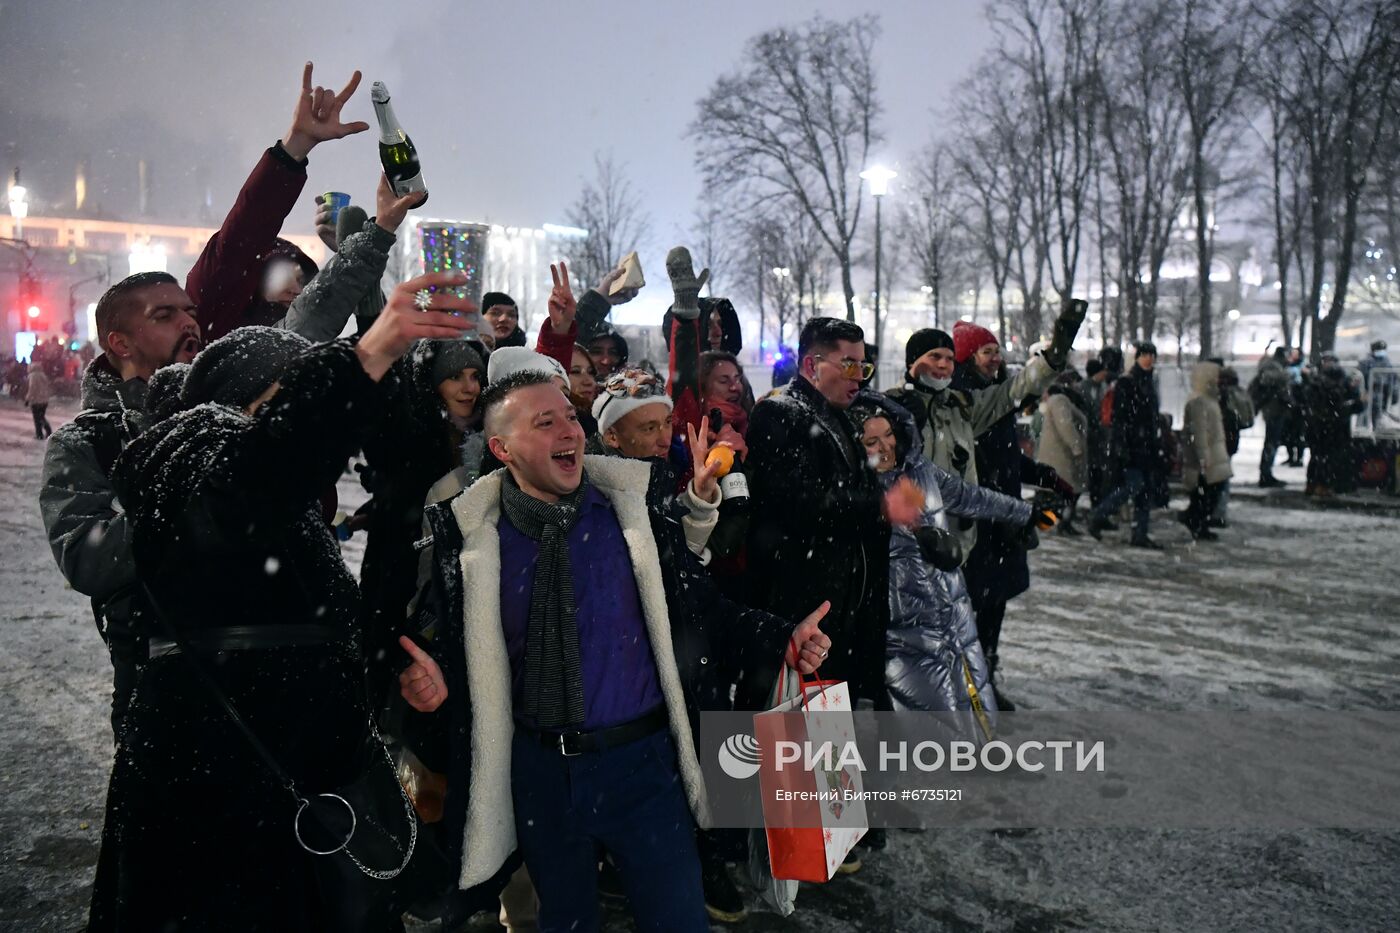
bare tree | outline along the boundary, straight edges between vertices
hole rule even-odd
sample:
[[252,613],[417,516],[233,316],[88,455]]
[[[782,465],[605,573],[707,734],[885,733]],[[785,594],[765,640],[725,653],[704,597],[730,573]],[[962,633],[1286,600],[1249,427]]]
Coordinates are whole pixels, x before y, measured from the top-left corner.
[[[1269,9],[1273,23],[1267,38],[1275,66],[1266,70],[1267,85],[1285,116],[1296,145],[1301,149],[1307,208],[1306,222],[1299,224],[1294,240],[1306,285],[1301,313],[1310,326],[1312,355],[1332,348],[1345,307],[1358,245],[1361,199],[1395,111],[1394,103],[1400,78],[1400,48],[1397,44],[1400,16],[1394,4],[1383,0],[1292,0]],[[1320,316],[1324,291],[1330,290],[1328,314]]]
[[604,155],[594,153],[594,179],[585,181],[577,199],[567,214],[568,223],[588,231],[568,256],[573,274],[588,287],[595,284],[626,255],[650,235],[651,221],[642,199],[626,176],[625,165],[617,163],[611,153]]
[[1233,131],[1241,116],[1240,99],[1249,74],[1249,47],[1237,8],[1223,0],[1184,0],[1174,19],[1177,23],[1173,60],[1176,88],[1186,112],[1190,196],[1194,212],[1200,350],[1202,359],[1213,355],[1213,318],[1210,273],[1216,228],[1214,208],[1210,202],[1212,190],[1219,187],[1221,152],[1233,144]]
[[955,252],[960,248],[956,238],[960,227],[959,205],[956,199],[956,173],[946,146],[935,144],[927,148],[915,165],[906,202],[900,218],[903,235],[900,239],[907,243],[919,273],[920,282],[932,289],[930,296],[935,321],[941,321],[942,291],[945,280],[950,284]]
[[1305,219],[1306,182],[1305,177],[1306,152],[1284,101],[1287,68],[1276,60],[1262,63],[1255,71],[1252,84],[1254,95],[1263,108],[1264,127],[1255,127],[1269,161],[1270,216],[1273,238],[1273,256],[1276,269],[1278,310],[1285,348],[1293,343],[1293,326],[1289,305],[1291,273],[1294,263],[1302,261],[1300,235]]
[[[1036,169],[1026,193],[1030,213],[1028,233],[1041,241],[1051,285],[1062,299],[1070,295],[1077,274],[1085,209],[1091,182],[1099,113],[1101,64],[1107,42],[1107,0],[999,0],[990,6],[993,24],[1000,34],[1000,57],[1024,83],[1026,111],[1034,142],[1028,151]],[[1038,339],[1041,332],[1041,308],[1028,300],[1021,325],[1027,339]]]
[[725,221],[727,212],[721,200],[710,192],[705,192],[696,208],[690,233],[696,260],[701,267],[711,270],[707,286],[710,295],[723,295],[720,283],[727,283],[735,251],[732,245],[731,233]]
[[1013,98],[994,61],[986,61],[962,88],[959,97],[964,103],[958,116],[963,130],[951,160],[969,208],[963,211],[964,227],[981,256],[995,293],[999,336],[1004,345],[1008,338],[1007,289],[1013,273],[1019,285],[1023,309],[1027,306],[1039,307],[1042,275],[1045,264],[1044,239],[1027,235],[1028,193],[1033,181],[1027,150],[1035,143],[1027,139],[1019,103]]
[[1115,244],[1127,314],[1127,331],[1133,339],[1150,338],[1154,332],[1160,273],[1183,198],[1187,157],[1182,132],[1186,114],[1182,98],[1174,93],[1170,53],[1172,7],[1166,3],[1124,7],[1125,25],[1103,67],[1103,104],[1101,129],[1106,148]]
[[807,319],[820,313],[823,300],[830,290],[833,261],[828,247],[805,212],[796,203],[779,201],[769,203],[738,230],[733,257],[733,280],[744,295],[754,300],[765,339],[772,335],[780,344],[786,329],[798,330]]
[[697,163],[709,187],[720,190],[744,189],[754,203],[785,198],[794,201],[811,221],[838,261],[849,320],[854,320],[854,292],[851,273],[851,246],[858,230],[863,186],[859,177],[873,142],[880,140],[875,124],[880,112],[875,89],[873,49],[879,30],[877,18],[867,15],[839,23],[816,17],[794,29],[775,29],[756,36],[747,44],[740,69],[719,79],[703,100],[687,135],[695,142]]

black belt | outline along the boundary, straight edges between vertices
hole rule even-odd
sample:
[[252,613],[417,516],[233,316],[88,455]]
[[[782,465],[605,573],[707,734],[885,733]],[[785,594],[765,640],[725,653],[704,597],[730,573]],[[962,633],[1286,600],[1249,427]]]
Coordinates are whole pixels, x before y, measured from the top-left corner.
[[154,637],[147,640],[146,658],[154,659],[176,655],[183,650],[202,651],[224,651],[257,649],[277,647],[319,645],[333,641],[333,632],[328,626],[311,624],[288,624],[284,625],[264,625],[232,626],[191,631],[180,635],[178,642]]
[[668,709],[663,703],[637,719],[614,726],[588,732],[572,732],[564,733],[541,730],[517,721],[516,730],[534,739],[545,747],[570,757],[589,752],[601,751],[632,742],[650,735],[666,727],[669,721]]

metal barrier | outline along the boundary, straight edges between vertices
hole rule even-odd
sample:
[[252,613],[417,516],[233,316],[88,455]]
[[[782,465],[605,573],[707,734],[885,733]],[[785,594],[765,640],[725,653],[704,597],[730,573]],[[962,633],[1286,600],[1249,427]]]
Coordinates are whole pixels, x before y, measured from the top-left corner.
[[1366,375],[1364,385],[1364,395],[1365,407],[1354,417],[1354,435],[1378,438],[1400,438],[1400,367],[1373,367]]

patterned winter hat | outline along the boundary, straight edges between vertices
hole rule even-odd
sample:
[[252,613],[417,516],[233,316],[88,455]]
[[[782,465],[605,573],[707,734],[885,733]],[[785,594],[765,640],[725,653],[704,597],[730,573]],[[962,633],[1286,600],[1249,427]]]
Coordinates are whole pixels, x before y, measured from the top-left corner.
[[594,402],[592,412],[598,423],[599,434],[604,434],[623,417],[633,411],[651,403],[663,403],[669,409],[673,409],[674,403],[666,393],[664,386],[655,376],[641,369],[627,369],[616,372],[604,382]]

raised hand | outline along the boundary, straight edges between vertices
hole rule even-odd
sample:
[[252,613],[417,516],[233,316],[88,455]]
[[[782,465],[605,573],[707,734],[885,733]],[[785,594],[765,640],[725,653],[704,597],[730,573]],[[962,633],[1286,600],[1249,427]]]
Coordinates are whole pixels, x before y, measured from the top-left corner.
[[636,297],[641,289],[633,288],[622,289],[616,294],[611,294],[611,285],[626,274],[626,268],[621,265],[605,274],[597,286],[593,289],[612,305],[617,306],[625,303]]
[[550,268],[553,284],[553,288],[548,300],[548,310],[550,327],[554,333],[559,335],[566,334],[573,326],[577,311],[577,304],[572,292],[566,263],[562,261],[557,265],[551,263]]
[[687,424],[687,436],[692,457],[694,490],[697,496],[705,502],[715,502],[718,491],[717,474],[720,468],[720,462],[708,463],[708,456],[712,446],[705,437],[710,431],[698,432],[693,424]]
[[831,639],[820,631],[819,623],[830,610],[831,605],[829,601],[825,601],[795,628],[787,650],[785,660],[788,666],[804,674],[812,674],[817,670],[828,656],[831,645]]
[[313,63],[307,62],[304,68],[302,83],[291,126],[282,141],[283,148],[296,159],[304,159],[317,144],[368,130],[370,125],[362,120],[344,124],[340,118],[341,111],[360,83],[361,74],[357,69],[339,95],[323,87],[312,85]]
[[883,511],[887,520],[892,526],[910,528],[917,526],[921,520],[925,496],[919,486],[910,478],[906,476],[896,481],[890,489],[885,493],[883,501]]
[[467,276],[461,272],[431,272],[400,284],[395,288],[383,310],[356,345],[355,351],[369,377],[378,381],[415,340],[426,338],[460,339],[465,331],[475,328],[477,305],[448,291],[431,292],[435,288],[443,289],[463,285]]
[[403,222],[408,211],[426,200],[427,195],[423,193],[412,193],[403,197],[397,196],[386,176],[381,173],[380,181],[376,194],[376,225],[393,234]]
[[401,636],[398,642],[412,660],[412,664],[399,675],[401,695],[415,710],[422,712],[433,712],[447,699],[447,689],[444,677],[438,664],[409,638]]
[[330,205],[326,201],[324,195],[316,195],[314,200],[315,208],[313,223],[318,238],[334,253],[338,248],[338,243],[336,227],[331,219],[332,213]]

